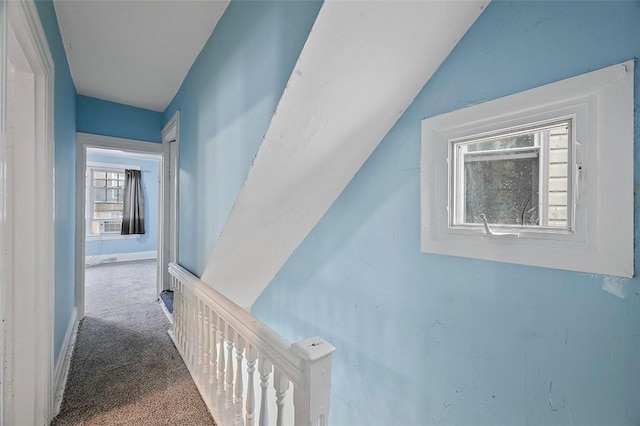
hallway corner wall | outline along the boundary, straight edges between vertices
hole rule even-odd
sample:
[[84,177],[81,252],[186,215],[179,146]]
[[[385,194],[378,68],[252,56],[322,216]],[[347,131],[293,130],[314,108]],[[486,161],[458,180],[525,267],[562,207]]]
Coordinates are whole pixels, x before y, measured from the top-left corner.
[[77,131],[92,134],[150,142],[161,143],[162,113],[86,96],[78,95],[76,99]]

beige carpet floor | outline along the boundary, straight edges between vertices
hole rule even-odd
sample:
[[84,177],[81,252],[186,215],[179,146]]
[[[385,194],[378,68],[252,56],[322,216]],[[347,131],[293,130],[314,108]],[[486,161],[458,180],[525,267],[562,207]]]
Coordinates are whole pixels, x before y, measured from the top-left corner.
[[155,261],[146,261],[103,265],[86,268],[86,316],[80,325],[61,412],[52,422],[52,426],[75,425],[130,425],[134,426],[185,425],[203,426],[215,425],[185,366],[167,334],[169,323],[155,298]]

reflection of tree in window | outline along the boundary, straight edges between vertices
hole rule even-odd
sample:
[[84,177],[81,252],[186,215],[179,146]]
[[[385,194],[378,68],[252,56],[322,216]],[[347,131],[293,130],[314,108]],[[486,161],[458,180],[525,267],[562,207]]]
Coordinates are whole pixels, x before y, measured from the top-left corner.
[[520,225],[539,225],[539,205],[538,201],[539,193],[539,163],[537,158],[510,159],[502,160],[497,158],[492,161],[466,161],[464,166],[466,187],[465,200],[465,217],[467,223],[482,223],[482,214],[486,215],[488,222],[492,223]]
[[455,207],[454,224],[482,224],[484,214],[490,224],[567,227],[568,165],[568,147],[570,120],[563,120],[555,123],[537,125],[523,130],[510,130],[455,143],[455,177],[460,180],[455,182]]
[[470,152],[494,150],[516,148],[533,147],[535,143],[535,137],[533,133],[528,133],[528,134],[496,139],[475,143],[468,145],[467,151]]

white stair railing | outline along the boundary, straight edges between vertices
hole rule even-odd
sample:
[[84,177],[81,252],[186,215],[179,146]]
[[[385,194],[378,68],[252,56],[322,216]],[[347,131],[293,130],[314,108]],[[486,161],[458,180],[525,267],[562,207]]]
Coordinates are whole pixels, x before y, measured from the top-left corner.
[[[169,334],[183,359],[218,426],[266,426],[270,425],[328,426],[331,378],[331,358],[335,348],[319,337],[309,338],[291,345],[273,330],[220,293],[178,265],[173,263],[169,267],[174,295],[174,322]],[[293,385],[293,396],[288,390]]]

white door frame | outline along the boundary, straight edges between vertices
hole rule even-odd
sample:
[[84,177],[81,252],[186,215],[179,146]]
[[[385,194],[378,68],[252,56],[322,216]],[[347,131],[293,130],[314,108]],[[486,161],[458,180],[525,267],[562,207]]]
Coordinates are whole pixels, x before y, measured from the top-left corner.
[[158,266],[163,269],[158,271],[165,276],[165,285],[164,290],[168,290],[170,281],[168,270],[168,262],[178,263],[178,245],[179,189],[179,154],[180,132],[180,111],[176,112],[164,127],[161,133],[162,141],[165,147],[166,163],[165,175],[167,178],[165,182],[165,194],[167,194],[168,199],[166,212],[168,220],[165,221],[167,239],[165,240],[168,244],[162,247],[165,250],[167,262]]
[[[75,294],[76,307],[79,320],[85,317],[85,306],[85,239],[86,223],[85,214],[86,192],[86,156],[88,148],[110,149],[134,153],[159,155],[159,170],[165,171],[165,148],[163,144],[77,132],[76,189],[76,236],[75,273],[76,277]],[[167,262],[162,243],[167,237],[164,221],[168,207],[165,205],[164,198],[166,176],[164,172],[159,174],[158,219],[158,241],[157,245],[158,253],[158,264],[163,264]],[[157,277],[156,294],[160,293],[166,284],[164,276],[158,273]]]
[[[5,168],[7,164],[6,117],[7,99],[6,93],[7,89],[7,59],[6,55],[7,45],[7,21],[6,2],[0,0],[0,167]],[[6,288],[8,285],[6,272],[8,266],[6,260],[6,256],[0,256],[0,426],[5,426],[4,392],[5,386],[5,335],[6,337],[5,324],[6,298],[7,292]],[[0,212],[5,211],[6,201],[6,184],[5,173],[0,173]],[[4,215],[0,215],[0,248],[4,249],[7,245],[5,234],[6,218]]]
[[[0,258],[0,312],[3,321],[1,353],[2,369],[0,392],[0,425],[41,425],[50,423],[53,412],[53,383],[54,219],[54,133],[53,129],[54,105],[54,64],[43,27],[33,0],[23,1],[0,1],[0,110],[0,170],[0,244],[3,254]],[[22,114],[16,121],[29,137],[23,137],[17,131],[14,136],[21,139],[15,142],[7,139],[7,65],[10,53],[7,42],[10,31],[15,35],[15,39],[28,64],[28,69],[21,70],[28,81],[34,96],[19,100],[21,106],[31,111],[26,115]]]

